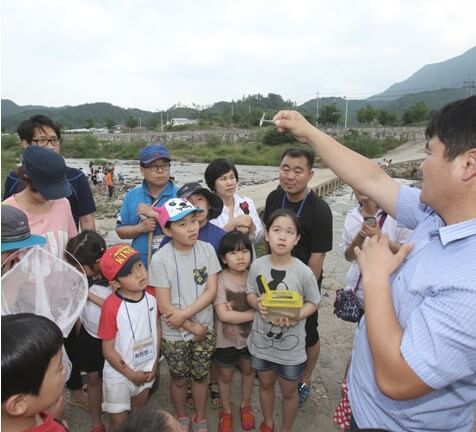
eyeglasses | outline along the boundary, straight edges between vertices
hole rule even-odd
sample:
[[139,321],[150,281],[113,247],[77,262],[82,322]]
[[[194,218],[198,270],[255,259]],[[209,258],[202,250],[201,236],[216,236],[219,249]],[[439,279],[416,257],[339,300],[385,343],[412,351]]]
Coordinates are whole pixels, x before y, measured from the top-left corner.
[[145,167],[145,168],[150,170],[154,172],[158,172],[160,171],[165,172],[170,170],[170,163],[162,163],[160,164],[149,165]]
[[41,137],[37,138],[33,138],[31,139],[32,143],[41,147],[45,147],[49,144],[50,144],[54,147],[56,147],[60,145],[61,141],[58,137],[54,137],[48,138],[44,137]]

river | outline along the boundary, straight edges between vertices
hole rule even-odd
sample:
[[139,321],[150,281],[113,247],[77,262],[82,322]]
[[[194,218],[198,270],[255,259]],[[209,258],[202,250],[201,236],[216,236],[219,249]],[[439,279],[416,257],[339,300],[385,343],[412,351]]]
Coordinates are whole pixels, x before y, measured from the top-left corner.
[[[253,185],[266,183],[278,179],[278,168],[270,166],[262,166],[236,165],[239,175],[239,181],[241,186]],[[179,185],[189,182],[196,181],[204,181],[203,175],[208,164],[172,161],[171,166],[171,175],[174,176]],[[139,182],[142,178],[140,173],[138,160],[110,160],[115,166],[115,175],[122,174],[127,182]],[[65,159],[68,166],[84,170],[84,174],[89,174],[89,159]]]

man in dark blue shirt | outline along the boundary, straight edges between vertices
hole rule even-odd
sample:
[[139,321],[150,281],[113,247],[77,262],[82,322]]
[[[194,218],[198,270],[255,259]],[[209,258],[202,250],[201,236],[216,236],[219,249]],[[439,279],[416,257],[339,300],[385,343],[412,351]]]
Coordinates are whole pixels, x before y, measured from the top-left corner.
[[[82,171],[71,167],[67,167],[66,175],[72,190],[72,194],[68,197],[71,207],[72,213],[76,226],[82,230],[89,229],[95,230],[95,218],[94,214],[96,208],[88,180]],[[36,115],[20,123],[17,132],[21,141],[21,145],[25,148],[30,145],[36,145],[49,148],[59,153],[61,140],[60,128],[48,117],[41,115]],[[3,199],[21,191],[23,186],[15,171],[9,173],[6,179]]]

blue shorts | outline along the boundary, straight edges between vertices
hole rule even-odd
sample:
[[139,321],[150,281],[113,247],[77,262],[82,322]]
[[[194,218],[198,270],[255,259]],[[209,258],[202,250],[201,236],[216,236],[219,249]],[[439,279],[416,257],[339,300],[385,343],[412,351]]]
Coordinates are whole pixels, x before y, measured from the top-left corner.
[[258,372],[266,372],[274,369],[280,378],[285,379],[289,381],[297,381],[302,376],[305,366],[305,362],[298,365],[285,365],[279,364],[258,358],[254,356],[251,356],[251,364],[254,369]]

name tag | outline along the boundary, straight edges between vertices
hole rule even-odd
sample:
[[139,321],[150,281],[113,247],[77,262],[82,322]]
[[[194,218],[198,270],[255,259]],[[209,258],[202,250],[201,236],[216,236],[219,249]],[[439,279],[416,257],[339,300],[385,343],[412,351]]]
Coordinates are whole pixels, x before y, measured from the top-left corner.
[[133,363],[135,369],[140,365],[154,359],[155,351],[154,345],[152,336],[137,342],[133,344]]
[[180,333],[183,341],[187,342],[192,341],[194,335],[190,332],[186,331],[181,331]]

